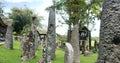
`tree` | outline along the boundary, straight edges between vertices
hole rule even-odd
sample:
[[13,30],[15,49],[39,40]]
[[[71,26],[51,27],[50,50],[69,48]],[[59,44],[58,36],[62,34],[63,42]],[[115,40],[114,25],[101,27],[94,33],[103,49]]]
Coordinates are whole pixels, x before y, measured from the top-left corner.
[[40,24],[39,22],[41,17],[36,14],[31,10],[27,8],[19,8],[15,7],[11,9],[12,11],[13,12],[9,13],[9,18],[13,19],[14,23],[13,21],[13,26],[14,30],[12,30],[18,34],[25,33],[25,30],[28,29],[24,27],[30,27],[32,22],[32,16],[34,13],[37,17],[37,25],[41,25]]
[[102,13],[101,20],[100,36],[99,52],[99,54],[98,59],[96,63],[119,63],[120,61],[120,25],[119,27],[120,23],[120,17],[119,19],[120,13],[119,14],[120,10],[120,0],[104,0]]
[[[70,44],[71,43],[75,52],[74,55],[74,63],[80,63],[79,54],[80,56],[79,51],[79,27],[80,29],[79,25],[82,26],[82,25],[86,25],[87,24],[88,26],[89,23],[93,23],[95,22],[88,19],[93,19],[94,15],[98,14],[97,13],[95,14],[96,9],[94,9],[94,6],[96,8],[95,5],[99,6],[99,1],[95,0],[90,0],[91,5],[89,9],[89,5],[87,3],[86,5],[86,0],[61,0],[57,1],[53,0],[54,3],[57,10],[60,10],[60,14],[63,14],[61,15],[66,14],[62,17],[65,21],[67,25],[68,23],[70,32],[71,32],[71,26],[73,26],[73,28],[72,33],[68,33],[71,34],[72,34],[70,38],[71,38]],[[95,3],[94,5],[92,4]],[[91,12],[94,11],[93,13]]]
[[[81,27],[82,26],[86,25],[89,26],[89,24],[93,24],[94,26],[95,22],[95,20],[94,22],[95,18],[99,18],[100,16],[101,9],[102,3],[103,0],[82,0],[80,1],[84,1],[80,3],[81,7],[80,9],[82,10],[78,10],[81,12],[79,13],[78,13],[81,18],[80,19],[79,26],[81,26],[78,28],[82,28]],[[66,24],[70,25],[69,26],[68,31],[68,37],[67,42],[70,42],[71,36],[71,30],[72,22],[71,18],[72,14],[71,16],[72,10],[68,8],[67,9],[67,5],[69,8],[71,6],[71,2],[70,4],[69,0],[57,0],[55,1],[53,0],[55,4],[55,5],[58,15],[59,13],[61,17],[65,20]]]
[[59,41],[63,43],[67,41],[66,38],[68,38],[64,35],[61,35],[57,34],[57,41]]

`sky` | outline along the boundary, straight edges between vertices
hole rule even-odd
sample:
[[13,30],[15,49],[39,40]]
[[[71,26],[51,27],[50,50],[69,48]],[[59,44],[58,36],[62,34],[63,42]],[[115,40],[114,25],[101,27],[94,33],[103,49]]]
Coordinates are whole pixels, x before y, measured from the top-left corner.
[[[16,7],[25,8],[26,7],[31,9],[37,14],[40,16],[43,16],[44,19],[41,21],[41,24],[43,24],[43,28],[46,29],[47,29],[48,22],[49,12],[45,11],[45,7],[46,8],[52,5],[52,0],[0,0],[0,1],[4,3],[4,8],[3,8],[5,12],[6,13],[11,12],[11,8]],[[56,26],[56,32],[59,34],[63,35],[67,35],[67,31],[68,27],[66,24],[62,24],[62,27],[61,25],[60,27],[61,23],[60,23],[57,21],[62,19],[58,17],[60,16],[58,15],[56,15],[56,24],[57,28]],[[91,31],[93,32],[91,32],[92,37],[98,37],[99,36],[99,32],[100,26],[99,28],[100,24],[100,21],[96,20],[96,22],[95,20],[96,24],[94,28],[95,29],[92,29],[94,27],[89,28],[93,30]],[[64,22],[63,19],[62,21]]]

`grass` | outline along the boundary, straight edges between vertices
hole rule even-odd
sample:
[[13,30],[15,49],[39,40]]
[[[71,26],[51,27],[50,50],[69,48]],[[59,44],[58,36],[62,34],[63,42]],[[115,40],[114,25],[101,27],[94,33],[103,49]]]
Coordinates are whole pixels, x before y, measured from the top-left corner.
[[[20,57],[21,51],[19,49],[19,44],[20,46],[19,42],[15,42],[14,45],[15,45],[14,49],[15,48],[14,50],[10,50],[6,49],[3,45],[1,46],[0,47],[0,63],[20,63],[21,61]],[[18,46],[18,47],[17,48],[17,46]]]
[[[16,41],[14,43],[14,49],[12,50],[8,50],[3,46],[5,45],[0,46],[0,63],[21,63],[21,57],[20,57],[22,53],[20,49],[20,42]],[[80,55],[80,63],[95,63],[95,62],[97,58],[97,54],[92,54],[89,56],[85,57],[82,55]],[[51,62],[53,63],[64,63],[64,50],[59,48],[57,48],[56,53],[56,59]],[[41,57],[42,56],[42,52],[41,51],[43,50],[39,49],[38,50],[35,58],[31,60],[27,60],[27,63],[37,63]]]
[[80,62],[83,63],[95,63],[97,59],[98,55],[96,54],[91,54],[90,56],[86,56],[86,57],[82,55],[80,55]]

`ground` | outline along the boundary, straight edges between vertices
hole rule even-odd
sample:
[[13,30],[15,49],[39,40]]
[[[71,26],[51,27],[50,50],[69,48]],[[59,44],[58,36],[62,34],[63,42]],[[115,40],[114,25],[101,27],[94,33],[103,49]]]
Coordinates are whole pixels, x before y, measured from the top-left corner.
[[[5,49],[4,45],[1,45],[0,48],[0,63],[21,63],[21,58],[20,57],[22,52],[19,47],[20,46],[20,42],[16,41],[14,43],[14,50],[9,50]],[[56,58],[53,62],[52,60],[52,63],[64,63],[64,49],[57,48],[56,53]],[[82,55],[80,55],[80,62],[83,63],[95,63],[95,62],[97,58],[97,54],[92,54],[89,56],[85,57]],[[41,57],[42,56],[42,52],[41,51],[43,50],[40,49],[38,50],[36,55],[37,55],[34,59],[26,61],[28,62],[26,63],[37,63]]]

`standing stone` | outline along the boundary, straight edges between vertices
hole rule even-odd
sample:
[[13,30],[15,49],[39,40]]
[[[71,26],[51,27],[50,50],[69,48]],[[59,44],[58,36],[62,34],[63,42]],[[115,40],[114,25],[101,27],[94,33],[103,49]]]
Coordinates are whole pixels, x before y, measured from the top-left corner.
[[37,20],[36,22],[37,18],[34,14],[32,17],[32,27],[31,28],[33,33],[34,39],[34,43],[35,53],[37,50],[39,45],[38,42],[38,38],[37,25]]
[[65,63],[73,63],[74,51],[72,45],[70,43],[66,43],[65,51],[64,62]]
[[32,31],[29,31],[27,35],[28,36],[24,38],[26,39],[22,41],[24,42],[21,43],[23,43],[22,48],[23,51],[22,58],[27,58],[24,60],[33,59],[35,56],[34,47],[33,43],[34,39]]
[[56,43],[56,30],[55,32],[56,29],[55,24],[56,26],[55,19],[55,8],[53,7],[50,8],[49,19],[48,26],[48,30],[47,35],[48,33],[47,37],[48,43],[48,54],[51,58],[52,60],[55,59],[56,55],[55,56]]
[[99,52],[99,56],[97,62],[95,63],[120,63],[120,0],[104,0],[102,14],[101,18],[101,22],[100,37]]
[[13,30],[12,23],[13,21],[10,19],[9,19],[6,21],[8,26],[7,29],[6,35],[5,46],[7,49],[13,49],[13,38],[12,34]]

